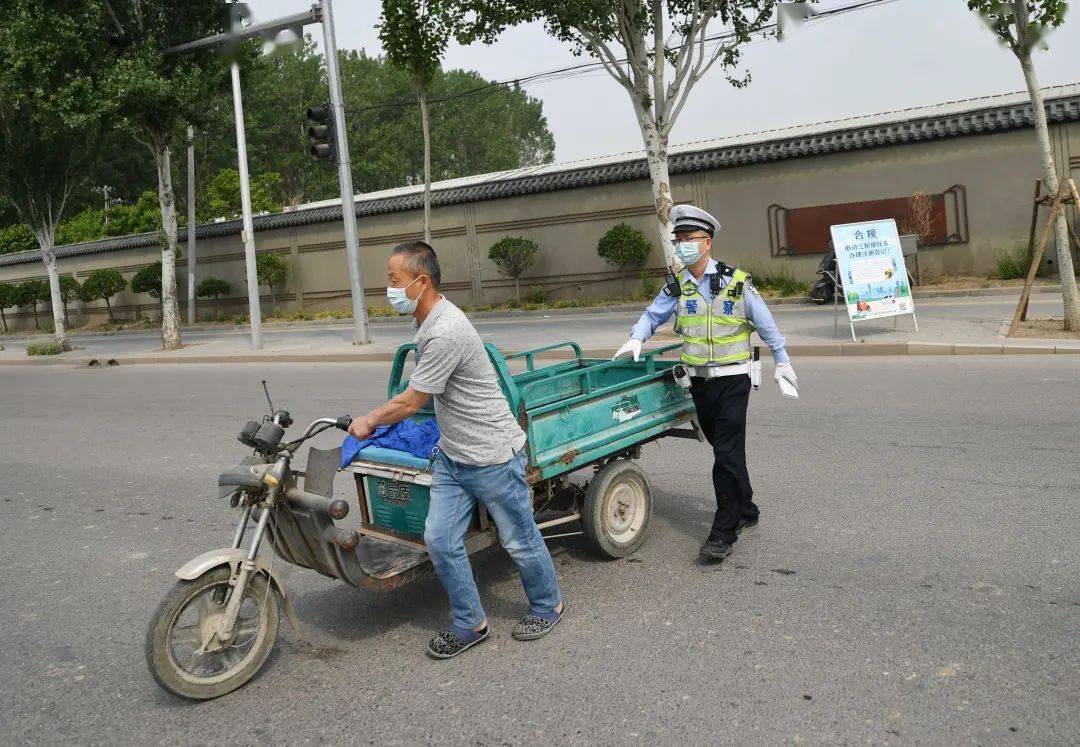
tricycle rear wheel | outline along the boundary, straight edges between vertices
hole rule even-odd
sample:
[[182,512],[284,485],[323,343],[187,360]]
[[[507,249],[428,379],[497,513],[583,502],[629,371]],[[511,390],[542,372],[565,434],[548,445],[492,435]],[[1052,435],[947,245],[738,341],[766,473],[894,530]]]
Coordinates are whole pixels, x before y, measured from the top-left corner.
[[652,499],[650,486],[645,472],[633,462],[625,459],[616,459],[601,468],[589,485],[581,506],[582,528],[591,549],[600,556],[610,558],[621,558],[632,554],[643,544],[652,513]]

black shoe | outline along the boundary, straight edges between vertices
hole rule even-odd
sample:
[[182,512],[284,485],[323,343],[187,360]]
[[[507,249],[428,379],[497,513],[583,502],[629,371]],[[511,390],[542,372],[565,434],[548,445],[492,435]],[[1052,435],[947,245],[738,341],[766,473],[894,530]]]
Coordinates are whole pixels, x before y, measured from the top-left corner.
[[548,634],[561,619],[563,613],[558,613],[558,617],[553,620],[542,618],[530,613],[522,618],[514,629],[511,634],[514,639],[522,641],[529,641],[541,638]]
[[490,636],[490,625],[485,627],[482,631],[474,632],[467,639],[460,636],[452,629],[443,632],[432,638],[428,645],[427,650],[428,655],[437,659],[446,659],[451,658],[484,641]]
[[721,539],[714,539],[710,538],[702,546],[700,550],[700,555],[704,560],[720,561],[730,555],[733,549],[731,544]]
[[740,519],[735,530],[737,534],[741,534],[744,530],[750,529],[758,525],[759,519],[756,517],[752,519]]

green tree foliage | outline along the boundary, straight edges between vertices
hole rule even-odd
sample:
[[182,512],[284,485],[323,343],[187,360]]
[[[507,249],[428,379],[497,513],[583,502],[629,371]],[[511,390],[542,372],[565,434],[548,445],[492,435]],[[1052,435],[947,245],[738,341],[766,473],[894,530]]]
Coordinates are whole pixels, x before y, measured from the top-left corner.
[[539,248],[535,241],[521,237],[505,237],[490,247],[488,255],[490,260],[495,264],[500,274],[515,279],[515,299],[520,304],[520,289],[519,280],[521,276],[533,263],[535,255]]
[[109,321],[114,321],[114,317],[110,302],[112,297],[124,291],[127,286],[127,282],[119,271],[115,269],[101,269],[92,271],[83,284],[82,299],[86,302],[92,302],[96,300],[103,300],[106,304]]
[[281,255],[272,253],[265,253],[256,255],[257,278],[260,285],[265,285],[269,288],[272,299],[272,308],[277,309],[276,296],[276,289],[286,280],[288,272],[288,263]]
[[105,226],[105,236],[122,236],[134,234],[156,232],[162,229],[160,207],[158,201],[158,197],[155,191],[144,191],[132,205],[119,205],[109,208],[108,221],[106,225],[104,215],[102,221]]
[[[103,209],[86,208],[57,226],[55,241],[57,245],[61,245],[92,241],[112,236],[122,236],[160,231],[161,225],[161,215],[156,192],[145,192],[131,205],[113,205],[107,212]],[[25,224],[15,224],[0,230],[0,254],[37,249],[37,241]]]
[[[229,168],[220,170],[210,182],[206,191],[207,205],[200,217],[201,221],[220,217],[233,218],[240,216],[242,211],[239,170]],[[278,200],[279,189],[282,181],[281,175],[275,172],[258,174],[250,179],[250,197],[253,214],[281,211],[281,204]]]
[[431,137],[428,99],[431,87],[450,39],[461,20],[461,11],[456,3],[448,0],[384,0],[379,27],[379,38],[389,63],[407,74],[414,88],[420,111],[423,147],[424,214],[423,218],[424,240],[430,242],[431,234]]
[[72,276],[64,275],[60,277],[60,292],[65,325],[69,324],[68,312],[70,303],[81,298],[82,290],[82,285]]
[[37,240],[26,224],[16,223],[0,229],[0,254],[4,254],[23,251],[31,251],[38,248]]
[[[256,58],[242,68],[249,160],[253,181],[272,192],[256,211],[338,196],[336,172],[313,162],[309,155],[304,109],[326,99],[327,91],[322,59],[309,36],[299,53]],[[473,71],[437,69],[430,86],[431,174],[434,181],[551,162],[555,145],[543,113],[542,102],[516,87],[493,87],[476,94],[468,93],[491,82]],[[407,73],[361,51],[343,51],[340,57],[355,189],[363,193],[423,182],[423,137],[414,88]],[[71,199],[90,211],[75,224],[61,226],[64,243],[161,230],[162,226],[153,156],[131,136],[146,140],[127,124],[106,135],[103,164]],[[226,90],[203,101],[196,140],[198,219],[206,222],[218,216],[210,207],[210,190],[224,169],[237,169],[231,101]],[[26,228],[0,229],[0,253],[36,248],[36,242],[28,242]],[[85,188],[90,184],[110,184],[112,195],[128,203],[111,207],[106,226],[100,194]],[[9,224],[16,214],[0,209],[0,225]],[[186,211],[185,194],[178,194],[175,201],[181,216]],[[170,141],[179,156],[182,142],[175,136]],[[239,212],[239,197],[225,202],[236,206],[229,213]],[[181,172],[182,163],[172,163],[174,171]],[[269,174],[280,174],[277,183]]]
[[9,283],[4,283],[0,282],[0,320],[2,320],[3,328],[5,333],[9,331],[8,325],[6,320],[5,309],[17,306],[19,299],[17,286]]
[[769,23],[774,14],[777,0],[662,0],[615,2],[608,0],[575,0],[571,2],[547,2],[543,0],[460,0],[470,13],[458,30],[458,41],[492,41],[505,27],[526,22],[542,22],[552,35],[570,45],[574,54],[588,54],[598,60],[605,70],[628,94],[643,139],[658,223],[658,237],[669,267],[675,265],[669,216],[672,200],[668,163],[668,138],[694,87],[718,62],[729,82],[738,87],[749,84],[749,74],[732,75],[741,58],[742,48]]
[[160,260],[137,271],[132,278],[130,285],[132,292],[137,293],[145,293],[157,300],[161,298],[161,287],[162,265]]
[[219,0],[110,0],[123,35],[123,48],[110,73],[110,94],[116,110],[118,129],[146,146],[154,158],[161,215],[162,250],[161,265],[164,269],[159,293],[162,309],[162,341],[164,349],[176,349],[181,346],[179,310],[177,300],[175,269],[177,234],[176,204],[172,180],[172,148],[183,145],[187,125],[204,127],[213,112],[212,102],[230,88],[228,68],[215,50],[166,56],[165,50],[180,43],[225,31],[225,18]]
[[197,285],[196,292],[197,297],[202,298],[213,298],[215,303],[215,315],[221,317],[220,306],[220,298],[231,294],[231,284],[226,281],[212,277],[208,277]]
[[37,306],[50,300],[51,295],[49,282],[42,279],[30,279],[17,286],[16,294],[17,306],[28,306],[33,310],[35,329],[40,329]]
[[60,224],[57,229],[56,236],[57,245],[71,244],[98,239],[106,235],[103,212],[86,208]]
[[56,266],[55,243],[56,228],[70,206],[69,197],[91,165],[98,151],[101,124],[108,108],[102,85],[102,65],[107,59],[105,35],[96,31],[103,27],[104,9],[100,0],[5,0],[0,6],[0,192],[34,234],[49,278],[57,345],[69,346],[61,308],[59,278]]
[[625,223],[619,223],[607,231],[598,243],[597,250],[599,256],[619,269],[623,295],[626,295],[626,269],[631,266],[640,267],[646,263],[652,248],[650,243],[642,232]]

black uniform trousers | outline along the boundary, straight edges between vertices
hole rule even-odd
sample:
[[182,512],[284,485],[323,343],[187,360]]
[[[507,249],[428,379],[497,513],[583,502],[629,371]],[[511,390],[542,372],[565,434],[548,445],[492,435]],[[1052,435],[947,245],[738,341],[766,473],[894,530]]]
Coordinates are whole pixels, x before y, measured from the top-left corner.
[[752,499],[753,493],[747,469],[745,447],[746,415],[751,384],[749,375],[734,375],[709,379],[693,377],[691,391],[701,429],[714,451],[712,475],[717,507],[709,539],[719,539],[732,544],[736,539],[736,527],[741,519],[752,521],[757,519],[759,511]]

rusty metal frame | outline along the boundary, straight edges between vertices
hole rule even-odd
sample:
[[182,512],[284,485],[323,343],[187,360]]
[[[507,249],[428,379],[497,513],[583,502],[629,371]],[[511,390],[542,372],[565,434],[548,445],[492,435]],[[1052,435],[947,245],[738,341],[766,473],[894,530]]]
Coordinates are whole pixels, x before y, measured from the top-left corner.
[[966,186],[962,184],[955,184],[944,190],[942,194],[946,204],[946,231],[948,231],[948,204],[951,197],[957,224],[957,231],[953,233],[947,233],[944,244],[957,243],[967,243],[970,237],[969,220],[967,206]]
[[768,206],[767,210],[770,250],[770,256],[774,257],[789,256],[793,255],[794,251],[786,245],[786,230],[784,226],[783,219],[789,209],[779,204],[775,203]]
[[[946,235],[944,241],[936,246],[954,243],[968,243],[970,234],[969,217],[967,206],[966,186],[962,184],[954,184],[941,193],[945,203]],[[775,202],[767,207],[767,217],[770,251],[770,257],[788,257],[800,254],[787,244],[787,238],[784,220],[790,209]],[[950,206],[956,221],[955,231],[949,233],[949,210]]]

